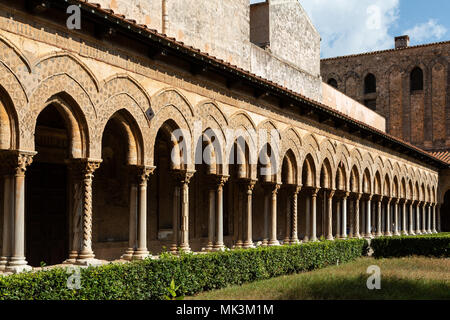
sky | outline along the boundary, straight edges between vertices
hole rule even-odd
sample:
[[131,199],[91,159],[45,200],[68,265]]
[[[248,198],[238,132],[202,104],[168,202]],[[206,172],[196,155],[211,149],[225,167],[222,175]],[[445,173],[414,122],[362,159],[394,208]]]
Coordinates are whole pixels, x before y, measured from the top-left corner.
[[[450,40],[450,0],[317,0],[299,0],[321,35],[321,57],[325,58],[394,48],[394,37],[405,34],[409,35],[411,40],[410,45],[417,45],[426,43]],[[251,2],[262,2],[258,0],[251,0]]]

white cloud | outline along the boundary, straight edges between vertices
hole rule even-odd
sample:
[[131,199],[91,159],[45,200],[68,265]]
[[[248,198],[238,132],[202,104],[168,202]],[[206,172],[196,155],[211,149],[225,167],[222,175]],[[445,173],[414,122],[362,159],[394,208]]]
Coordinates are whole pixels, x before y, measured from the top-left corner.
[[399,0],[301,0],[300,2],[311,18],[321,35],[322,39],[322,57],[328,57],[337,56],[364,52],[392,48],[394,44],[394,39],[388,32],[389,28],[395,23],[398,18],[399,8]]
[[409,35],[412,41],[417,42],[423,42],[430,39],[439,40],[447,33],[447,29],[442,25],[438,24],[437,20],[431,19],[427,23],[418,24],[411,29],[404,31],[404,35],[405,34]]

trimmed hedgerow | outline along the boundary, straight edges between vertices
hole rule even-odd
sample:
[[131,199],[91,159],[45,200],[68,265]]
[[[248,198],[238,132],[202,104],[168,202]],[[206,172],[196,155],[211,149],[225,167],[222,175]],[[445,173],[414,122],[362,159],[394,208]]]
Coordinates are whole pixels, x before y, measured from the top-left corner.
[[416,255],[420,256],[439,257],[450,257],[450,234],[434,234],[430,235],[409,236],[387,237],[372,239],[370,245],[374,252],[373,256],[377,258],[388,257],[400,257]]
[[167,289],[173,278],[178,289],[177,295],[191,295],[200,292],[253,281],[325,267],[332,264],[349,262],[367,253],[367,241],[360,239],[352,239],[309,243],[299,245],[237,250],[205,254],[182,254],[179,258],[165,252],[158,260],[149,259],[123,264],[111,264],[98,267],[90,267],[81,270],[81,288],[77,290],[67,289],[67,280],[70,275],[65,269],[58,268],[47,271],[20,274],[0,277],[0,299],[53,300],[88,299],[102,300],[107,299],[163,299],[168,293]]

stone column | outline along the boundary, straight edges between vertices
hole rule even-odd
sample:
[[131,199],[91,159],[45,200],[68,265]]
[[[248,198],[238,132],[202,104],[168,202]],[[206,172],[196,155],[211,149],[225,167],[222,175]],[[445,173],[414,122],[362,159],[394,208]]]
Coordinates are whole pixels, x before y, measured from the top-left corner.
[[416,230],[415,234],[418,235],[422,234],[420,227],[420,221],[421,223],[420,214],[420,208],[421,204],[418,200],[416,206]]
[[311,219],[311,196],[308,191],[308,193],[306,193],[305,206],[305,235],[303,241],[303,242],[307,242],[310,240],[312,232]]
[[366,207],[364,198],[362,195],[360,202],[360,233],[361,237],[364,237],[366,233]]
[[414,202],[412,199],[409,204],[409,230],[408,234],[411,235],[415,235],[414,231],[413,220],[413,208]]
[[382,232],[382,206],[383,196],[379,196],[377,200],[377,230],[376,235],[377,237],[381,237],[383,235]]
[[347,238],[347,202],[349,195],[349,193],[347,192],[345,193],[344,194],[342,200],[342,219],[341,238]]
[[350,198],[349,205],[349,233],[348,237],[351,238],[355,237],[354,236],[354,200],[351,196]]
[[271,190],[265,186],[263,187],[264,193],[264,235],[262,243],[262,246],[268,246],[269,240],[269,225],[270,199],[269,194]]
[[92,184],[95,170],[99,168],[101,160],[83,159],[82,163],[84,167],[82,173],[83,171],[83,205],[82,228],[83,233],[82,237],[81,250],[78,256],[77,262],[78,264],[87,265],[98,264],[98,261],[96,261],[95,256],[92,250]]
[[404,199],[403,202],[402,217],[402,235],[408,235],[407,224],[406,226],[407,214],[406,215],[407,208],[407,204],[408,200]]
[[172,244],[170,250],[174,254],[178,253],[179,239],[179,233],[180,207],[181,200],[180,198],[181,194],[177,179],[175,179],[174,193],[173,198],[173,206],[172,219],[173,227],[172,240]]
[[193,176],[194,172],[188,171],[183,171],[178,173],[179,175],[179,179],[181,186],[181,233],[179,251],[188,252],[192,252],[189,244],[189,185],[190,181]]
[[359,227],[360,229],[360,209],[359,211],[360,205],[360,200],[362,196],[362,194],[357,194],[355,200],[355,238],[361,238],[360,232]]
[[247,183],[247,198],[246,219],[246,238],[243,247],[246,248],[252,248],[254,247],[252,237],[252,196],[254,187],[256,183],[257,182],[252,180]]
[[130,208],[129,217],[129,239],[128,248],[125,253],[121,258],[125,260],[132,260],[134,254],[137,247],[137,236],[138,232],[137,230],[138,224],[137,220],[138,210],[138,184],[136,180],[135,174],[135,170],[131,170],[132,172],[130,175]]
[[292,197],[292,204],[291,208],[292,212],[292,228],[291,233],[292,235],[290,243],[293,244],[297,244],[299,243],[298,234],[298,195],[301,190],[301,186],[296,186],[295,188],[294,186],[294,191]]
[[342,227],[341,226],[341,203],[340,199],[337,199],[336,204],[336,236],[334,236],[338,239],[341,237],[340,232]]
[[366,220],[366,232],[365,236],[370,239],[373,238],[371,228],[371,205],[372,195],[370,195],[367,197],[367,201]]
[[14,181],[12,181],[12,188],[14,191],[13,214],[12,219],[12,241],[11,250],[12,255],[6,268],[6,271],[17,273],[24,271],[31,270],[31,268],[25,259],[25,173],[28,166],[32,164],[34,153],[23,153],[21,152],[16,155],[11,155],[10,162],[15,171]]
[[153,172],[155,168],[153,167],[143,167],[139,169],[139,198],[138,221],[138,247],[134,255],[133,254],[133,259],[142,260],[149,256],[149,252],[147,248],[147,184],[149,177]]
[[278,189],[279,191],[281,185],[277,184],[272,187],[272,190],[271,195],[272,193],[271,202],[271,224],[270,233],[269,246],[276,246],[280,245],[279,241],[277,239],[277,199]]
[[425,202],[423,202],[422,207],[422,234],[427,234],[426,222],[427,208],[427,203]]
[[392,236],[391,229],[391,224],[390,209],[392,198],[387,198],[386,213],[386,227],[385,236]]
[[432,204],[430,203],[428,203],[428,216],[427,214],[428,220],[427,225],[428,229],[427,227],[427,232],[428,234],[432,234],[433,233],[432,230],[431,222],[432,208]]
[[395,236],[400,236],[399,229],[399,199],[396,199],[394,203],[394,224],[395,228],[394,233]]
[[332,232],[333,213],[332,212],[332,202],[335,191],[334,190],[330,190],[328,194],[327,203],[327,215],[328,219],[327,226],[327,240],[333,240],[334,238]]
[[223,237],[223,188],[225,184],[228,180],[228,176],[220,176],[217,183],[216,200],[216,204],[215,211],[216,215],[215,219],[216,225],[216,241],[214,245],[214,250],[218,251],[222,251],[225,247]]
[[208,226],[208,241],[207,245],[205,249],[207,251],[212,251],[214,246],[215,232],[215,213],[216,215],[215,208],[216,204],[214,203],[216,202],[215,195],[216,191],[214,189],[210,189],[208,193],[208,197],[209,199],[208,203],[209,205]]
[[317,208],[317,195],[319,190],[318,188],[314,188],[313,190],[312,188],[311,199],[311,230],[310,241],[314,241],[313,242],[317,241],[317,222],[316,224],[317,218],[316,212]]
[[291,204],[291,200],[289,194],[290,190],[290,186],[287,186],[286,188],[287,198],[286,196],[285,211],[285,237],[283,241],[283,245],[289,244],[291,243],[292,233],[292,213],[293,205]]
[[2,251],[2,255],[0,259],[0,271],[4,271],[11,257],[12,253],[12,237],[14,206],[13,208],[14,192],[14,177],[8,174],[4,176],[4,184],[3,207],[3,232]]
[[436,234],[437,233],[436,224],[436,205],[437,207],[436,203],[433,204],[432,215],[432,233]]

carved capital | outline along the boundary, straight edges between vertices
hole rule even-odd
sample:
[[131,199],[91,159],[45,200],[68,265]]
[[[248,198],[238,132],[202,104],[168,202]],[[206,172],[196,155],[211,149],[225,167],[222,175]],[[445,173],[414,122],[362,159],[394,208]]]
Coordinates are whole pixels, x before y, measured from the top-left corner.
[[147,185],[147,182],[151,174],[153,174],[155,167],[147,166],[140,166],[137,168],[138,174],[138,181],[141,186],[143,185]]
[[173,172],[173,176],[176,182],[182,185],[188,185],[190,182],[192,178],[195,173],[195,171],[179,170],[174,170]]
[[36,155],[36,152],[32,152],[13,150],[5,150],[0,152],[0,160],[2,164],[1,173],[3,175],[9,175],[14,174],[17,176],[24,176],[28,166],[32,164],[34,155]]

